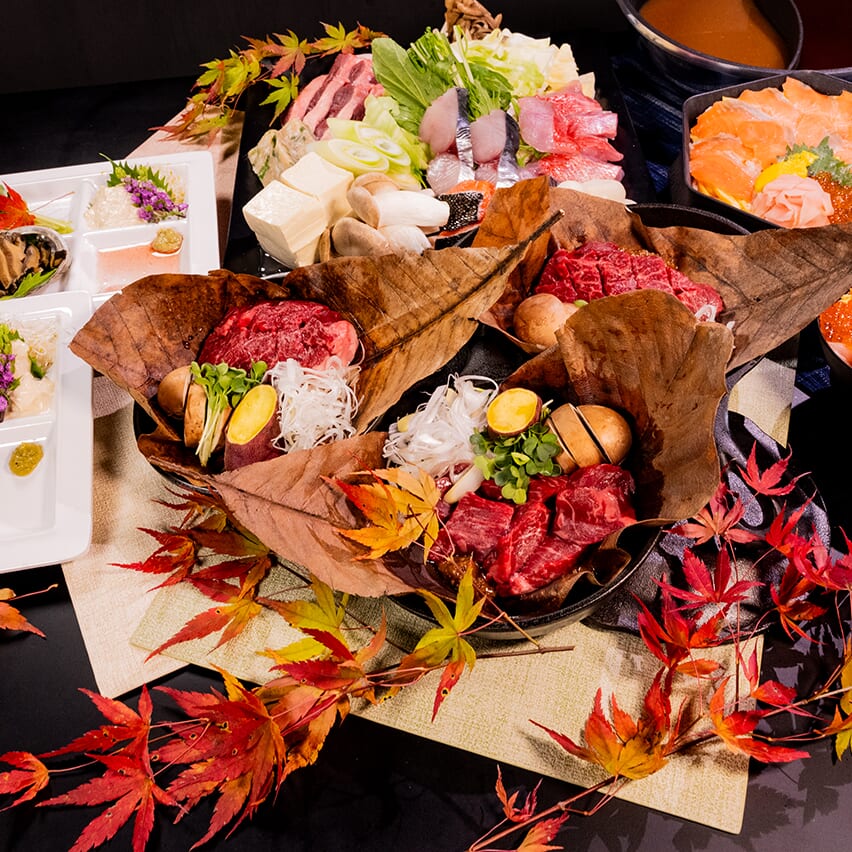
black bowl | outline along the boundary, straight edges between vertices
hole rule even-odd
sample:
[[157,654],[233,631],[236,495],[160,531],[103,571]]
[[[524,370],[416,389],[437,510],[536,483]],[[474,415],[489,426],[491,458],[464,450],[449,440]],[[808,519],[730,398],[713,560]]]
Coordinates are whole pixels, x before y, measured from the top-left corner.
[[787,78],[794,78],[808,85],[819,93],[835,96],[845,91],[852,91],[852,83],[823,72],[801,70],[783,73],[691,96],[685,100],[682,113],[682,155],[672,172],[672,194],[675,199],[730,219],[749,231],[753,231],[778,227],[774,223],[703,193],[693,187],[690,172],[689,159],[690,131],[700,115],[715,103],[724,98],[736,98],[746,90],[758,91],[767,88],[780,88]]
[[[653,551],[660,533],[659,528],[637,525],[625,529],[619,540],[619,546],[629,554],[630,560],[609,582],[599,585],[585,579],[578,581],[562,605],[554,611],[511,616],[514,625],[506,621],[496,621],[478,630],[476,635],[484,639],[503,641],[523,641],[526,637],[539,638],[557,629],[589,618],[600,607],[623,588],[627,587],[636,574],[642,572],[645,561]],[[409,612],[434,622],[434,618],[421,597],[411,594],[390,598],[398,605]]]
[[616,0],[621,11],[639,37],[641,45],[653,63],[665,74],[672,85],[686,94],[701,92],[760,78],[769,74],[797,67],[803,44],[803,27],[800,13],[793,0],[756,0],[756,5],[781,37],[787,49],[789,60],[784,69],[772,69],[733,62],[701,52],[676,41],[646,21],[640,13],[644,0]]

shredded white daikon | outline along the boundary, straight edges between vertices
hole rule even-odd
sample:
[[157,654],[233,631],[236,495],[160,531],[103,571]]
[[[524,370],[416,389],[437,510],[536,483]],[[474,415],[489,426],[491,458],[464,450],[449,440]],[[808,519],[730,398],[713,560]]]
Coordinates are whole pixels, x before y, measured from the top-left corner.
[[487,407],[497,392],[497,383],[490,378],[479,376],[451,376],[447,384],[439,386],[426,402],[391,426],[383,451],[384,458],[399,466],[420,468],[435,477],[443,476],[460,463],[472,463],[474,455],[470,440],[474,432],[485,427]]
[[305,368],[292,358],[274,365],[267,373],[279,396],[279,435],[273,442],[275,446],[285,452],[304,449],[349,437],[354,434],[353,419],[359,407],[354,387],[361,368],[344,364],[340,358],[332,357],[324,370]]

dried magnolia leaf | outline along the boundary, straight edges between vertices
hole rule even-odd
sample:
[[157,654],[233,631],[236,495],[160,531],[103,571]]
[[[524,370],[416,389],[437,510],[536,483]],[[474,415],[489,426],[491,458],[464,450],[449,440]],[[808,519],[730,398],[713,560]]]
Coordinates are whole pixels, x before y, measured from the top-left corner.
[[358,471],[382,467],[382,447],[387,434],[376,432],[321,446],[309,451],[300,451],[207,478],[209,483],[223,499],[230,513],[279,556],[308,567],[315,576],[336,590],[362,596],[377,596],[412,591],[412,578],[399,577],[380,560],[363,560],[364,549],[340,535],[338,529],[354,529],[362,524],[361,518],[351,506],[342,491],[324,480],[330,477],[344,478]]
[[639,520],[656,518],[674,520],[694,514],[709,500],[718,484],[719,465],[713,428],[718,405],[725,392],[725,369],[732,351],[732,333],[722,324],[698,321],[677,299],[661,291],[643,290],[594,301],[573,315],[557,335],[559,344],[527,362],[507,380],[506,385],[528,386],[546,395],[555,393],[578,404],[594,403],[612,406],[629,416],[634,436],[633,446],[625,464],[636,480],[635,506]]
[[161,379],[173,368],[189,364],[196,357],[206,336],[231,308],[268,298],[282,298],[289,292],[279,285],[246,275],[238,275],[225,270],[217,270],[208,275],[165,274],[148,276],[135,282],[103,303],[75,336],[70,345],[73,352],[130,394],[154,421],[169,435],[177,439],[174,429],[153,400]]
[[[713,286],[724,300],[725,310],[717,319],[724,324],[732,324],[735,346],[728,370],[760,357],[792,337],[852,287],[852,225],[832,225],[818,228],[766,230],[746,235],[722,235],[701,229],[681,227],[649,228],[624,205],[565,189],[548,188],[540,181],[524,181],[496,193],[473,245],[490,246],[515,243],[527,236],[555,209],[565,213],[551,228],[551,250],[560,247],[571,249],[591,240],[610,241],[625,249],[653,251],[693,280]],[[519,300],[528,294],[544,264],[543,240],[538,240],[497,304],[483,316],[483,321],[508,333],[511,327],[511,312]],[[524,346],[527,351],[536,351],[536,347]]]
[[411,253],[373,257],[342,258],[295,270],[287,278],[288,287],[302,298],[315,300],[334,308],[354,322],[365,350],[357,389],[360,405],[356,426],[364,431],[416,382],[434,373],[461,349],[477,329],[477,319],[507,287],[507,278],[523,253],[523,247],[505,245],[501,248],[428,250],[422,256]]

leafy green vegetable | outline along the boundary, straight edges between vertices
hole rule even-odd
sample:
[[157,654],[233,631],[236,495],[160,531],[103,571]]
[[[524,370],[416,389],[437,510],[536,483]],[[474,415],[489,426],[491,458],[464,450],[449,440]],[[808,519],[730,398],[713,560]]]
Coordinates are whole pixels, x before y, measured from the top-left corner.
[[381,83],[385,90],[399,104],[398,123],[402,128],[416,135],[423,115],[427,107],[449,87],[446,80],[430,69],[423,69],[419,64],[415,63],[404,48],[391,38],[375,38],[371,46],[373,69],[377,81]]
[[406,130],[416,135],[424,112],[433,101],[450,88],[459,87],[467,90],[470,118],[475,119],[497,108],[506,109],[512,101],[512,87],[506,77],[480,60],[468,60],[461,51],[457,54],[445,35],[434,29],[429,29],[406,50],[390,38],[375,39],[372,44],[373,67],[376,78],[399,105],[397,123]]
[[261,381],[267,369],[266,363],[261,361],[252,364],[249,373],[242,369],[232,368],[226,363],[213,364],[192,362],[190,369],[194,380],[205,388],[207,399],[207,409],[201,438],[196,452],[202,464],[206,465],[220,439],[225,426],[225,414],[229,409],[233,409],[247,392]]
[[54,268],[31,273],[23,277],[14,292],[4,296],[0,297],[0,300],[22,297],[27,295],[48,281],[57,270]]
[[557,437],[546,425],[547,410],[543,408],[541,420],[517,436],[497,439],[492,439],[482,432],[477,432],[470,438],[475,454],[474,462],[479,470],[488,478],[501,487],[502,496],[518,504],[525,504],[531,478],[536,475],[553,476],[562,472],[555,460],[561,449]]
[[848,164],[837,157],[829,144],[828,137],[824,137],[817,146],[810,146],[799,144],[789,147],[785,158],[803,152],[809,152],[814,154],[818,157],[809,165],[807,170],[810,177],[822,173],[826,173],[837,183],[844,186],[852,186],[852,169]]

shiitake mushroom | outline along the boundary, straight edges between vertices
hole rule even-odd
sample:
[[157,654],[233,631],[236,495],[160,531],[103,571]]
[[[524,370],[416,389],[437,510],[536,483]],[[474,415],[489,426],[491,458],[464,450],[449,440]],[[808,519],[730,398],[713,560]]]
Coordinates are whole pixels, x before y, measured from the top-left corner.
[[591,404],[577,406],[566,404],[555,409],[547,418],[547,425],[557,437],[563,450],[555,459],[564,472],[605,462],[619,465],[626,457],[632,444],[632,434],[629,423],[619,412],[606,406]]

